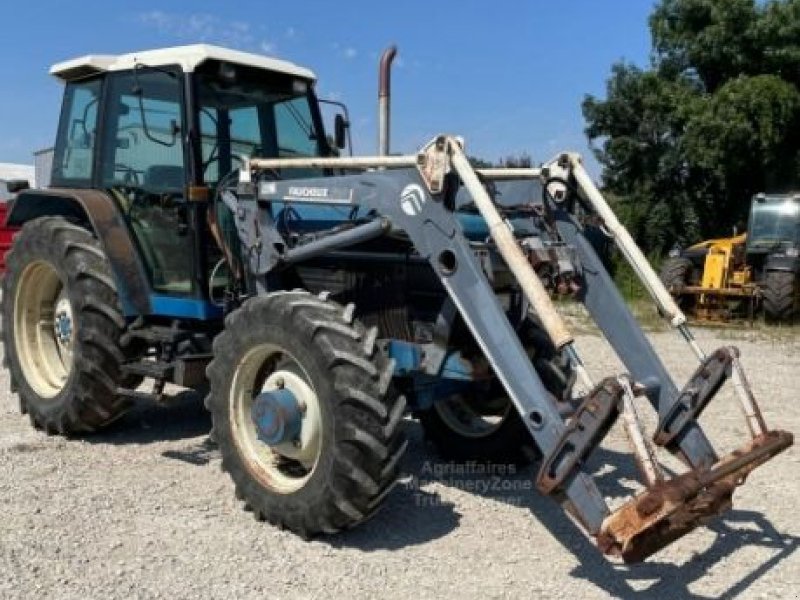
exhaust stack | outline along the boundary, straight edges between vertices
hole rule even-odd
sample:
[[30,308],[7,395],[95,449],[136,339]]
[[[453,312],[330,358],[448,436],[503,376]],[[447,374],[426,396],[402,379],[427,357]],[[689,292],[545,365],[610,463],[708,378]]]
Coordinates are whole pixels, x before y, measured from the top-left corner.
[[397,53],[397,47],[393,45],[385,50],[381,57],[379,71],[379,104],[378,108],[379,112],[378,116],[379,120],[378,153],[381,157],[389,155],[390,139],[390,110],[391,88],[391,65]]

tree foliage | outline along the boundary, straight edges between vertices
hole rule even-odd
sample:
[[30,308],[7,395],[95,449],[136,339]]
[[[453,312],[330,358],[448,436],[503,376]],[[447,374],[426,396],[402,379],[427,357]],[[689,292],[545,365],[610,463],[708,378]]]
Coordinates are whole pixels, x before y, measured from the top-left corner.
[[587,95],[583,104],[587,135],[595,145],[595,152],[603,168],[604,184],[627,224],[648,252],[663,252],[676,242],[687,243],[702,237],[728,234],[732,225],[745,221],[751,196],[758,191],[780,191],[796,184],[800,154],[800,0],[787,0],[764,3],[753,0],[662,0],[651,14],[652,58],[648,69],[625,63],[613,65],[604,100]]

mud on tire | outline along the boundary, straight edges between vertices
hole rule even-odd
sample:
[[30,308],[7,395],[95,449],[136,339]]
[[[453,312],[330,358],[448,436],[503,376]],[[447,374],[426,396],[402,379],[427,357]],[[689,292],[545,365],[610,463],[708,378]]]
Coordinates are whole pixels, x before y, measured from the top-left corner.
[[[405,399],[389,391],[394,365],[376,347],[377,329],[366,329],[353,318],[353,304],[346,307],[300,290],[252,298],[226,318],[224,331],[214,340],[214,358],[207,370],[211,388],[205,404],[212,414],[215,436],[222,454],[222,468],[232,477],[237,495],[257,517],[307,537],[323,532],[331,533],[353,526],[372,515],[395,483],[406,444],[402,429]],[[235,408],[241,384],[238,378],[254,349],[267,346],[279,350],[278,365],[289,361],[312,389],[319,409],[320,440],[315,462],[289,486],[282,485],[281,475],[271,471],[284,457],[274,453],[273,464],[268,464],[271,448],[262,442],[253,443],[240,423],[241,413]],[[258,395],[258,380],[246,390],[245,397]],[[260,379],[277,372],[273,366],[268,366]]]
[[[118,386],[136,384],[122,373],[121,366],[127,359],[126,350],[118,343],[125,323],[109,264],[99,243],[92,233],[60,217],[43,217],[27,223],[17,235],[7,258],[7,270],[2,283],[2,333],[5,352],[4,365],[10,370],[11,389],[19,394],[21,411],[28,413],[33,424],[49,432],[65,435],[95,431],[119,417],[129,406],[129,401],[117,394]],[[58,306],[63,307],[64,314],[71,313],[69,325],[71,358],[58,363],[63,348],[58,345],[54,329]]]

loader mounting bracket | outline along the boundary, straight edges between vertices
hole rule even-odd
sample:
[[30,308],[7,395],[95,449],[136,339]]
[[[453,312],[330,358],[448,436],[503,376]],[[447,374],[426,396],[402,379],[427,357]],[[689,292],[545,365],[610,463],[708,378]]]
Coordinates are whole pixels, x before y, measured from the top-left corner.
[[625,390],[615,377],[609,377],[602,381],[585,399],[579,407],[552,451],[544,460],[537,477],[536,487],[544,494],[550,494],[557,489],[580,467],[583,460],[604,437],[619,414],[619,402]]
[[654,441],[661,446],[669,446],[688,425],[696,420],[730,375],[732,363],[738,356],[738,350],[733,347],[725,347],[719,349],[704,359],[682,390],[677,400],[661,418],[653,437]]

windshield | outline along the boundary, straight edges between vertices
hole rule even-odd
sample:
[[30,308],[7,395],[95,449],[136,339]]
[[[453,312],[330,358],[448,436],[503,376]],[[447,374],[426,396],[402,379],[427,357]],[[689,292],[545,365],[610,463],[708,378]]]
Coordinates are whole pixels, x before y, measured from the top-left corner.
[[763,201],[757,200],[753,202],[750,225],[748,235],[748,246],[775,246],[784,243],[793,243],[800,240],[800,201],[785,196],[783,197],[767,197]]
[[[319,127],[319,121],[310,82],[290,76],[237,66],[234,73],[228,73],[223,78],[219,63],[213,63],[198,75],[198,104],[201,138],[203,175],[206,183],[215,183],[240,165],[242,156],[295,158],[326,155],[328,151],[324,136]],[[314,177],[321,173],[315,169],[293,169],[280,172],[282,178]]]

